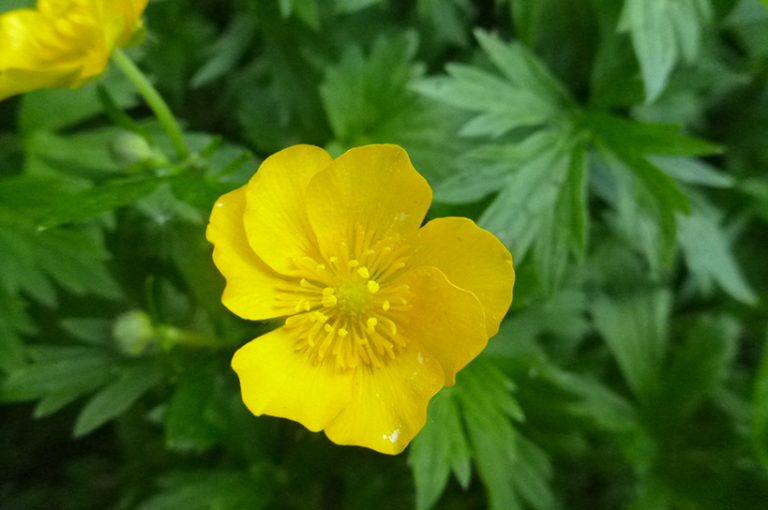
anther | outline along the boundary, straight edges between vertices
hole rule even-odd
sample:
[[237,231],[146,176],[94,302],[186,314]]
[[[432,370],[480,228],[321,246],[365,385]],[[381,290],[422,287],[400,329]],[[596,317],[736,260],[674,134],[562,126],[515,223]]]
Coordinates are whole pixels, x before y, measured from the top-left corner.
[[359,261],[353,259],[347,262],[349,268],[354,268],[358,266],[359,265]]
[[363,278],[368,279],[370,276],[369,270],[364,266],[357,268],[357,273]]
[[390,306],[390,302],[388,300],[384,300],[382,304],[382,308],[385,312],[389,310],[391,305]]
[[337,332],[340,337],[345,337],[348,335],[348,331],[344,328],[339,328]]
[[380,287],[378,283],[374,280],[369,280],[366,286],[368,291],[372,294],[374,294],[379,291]]
[[375,327],[378,323],[378,321],[375,317],[371,317],[367,319],[366,323],[368,332],[370,333],[374,333],[375,329]]

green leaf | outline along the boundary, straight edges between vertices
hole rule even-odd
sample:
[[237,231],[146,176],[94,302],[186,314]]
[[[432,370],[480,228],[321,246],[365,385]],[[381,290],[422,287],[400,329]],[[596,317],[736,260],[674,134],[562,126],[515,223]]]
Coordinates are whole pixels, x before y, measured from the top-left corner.
[[532,47],[534,42],[534,36],[541,11],[539,3],[528,0],[510,0],[509,3],[516,35],[525,45]]
[[116,179],[90,189],[77,193],[61,197],[46,211],[41,215],[38,221],[38,229],[43,230],[70,223],[77,223],[92,219],[102,214],[124,206],[129,205],[150,194],[161,184],[170,179],[163,177],[141,177],[137,178]]
[[567,186],[569,206],[566,210],[567,218],[569,218],[571,246],[580,260],[586,253],[590,222],[588,182],[586,154],[584,148],[579,146],[574,151],[571,157],[571,167],[569,171]]
[[62,409],[82,396],[82,391],[75,391],[73,392],[68,392],[52,394],[41,399],[36,406],[33,414],[37,419],[46,417]]
[[553,365],[546,365],[543,376],[560,388],[579,399],[574,403],[567,406],[567,411],[576,416],[583,417],[590,420],[603,430],[620,433],[637,432],[641,428],[637,410],[633,404],[623,397],[590,376],[582,376],[562,370]]
[[687,333],[684,343],[675,352],[670,364],[663,377],[663,401],[667,409],[674,417],[673,421],[681,422],[681,416],[692,412],[706,396],[712,394],[727,376],[729,366],[733,361],[737,351],[737,340],[741,329],[738,323],[730,318],[722,316],[705,316]]
[[182,375],[169,402],[165,414],[165,442],[169,448],[180,451],[205,451],[217,441],[217,432],[210,420],[209,412],[214,395],[215,385],[217,376],[212,365],[194,364]]
[[8,293],[0,285],[0,372],[11,372],[23,366],[24,360],[24,348],[20,334],[34,332],[34,326],[25,312],[22,300]]
[[69,134],[65,136],[46,131],[35,131],[25,138],[25,146],[27,153],[26,170],[29,175],[71,178],[78,178],[83,185],[88,184],[94,179],[116,174],[121,170],[111,151],[112,144],[126,133],[121,128],[107,127]]
[[720,215],[718,211],[702,199],[695,202],[693,214],[678,217],[680,245],[688,267],[697,284],[705,293],[709,293],[714,282],[734,298],[746,304],[756,305],[758,297],[745,278],[734,255],[729,237],[720,226]]
[[339,63],[327,69],[320,90],[321,97],[336,139],[346,143],[352,143],[413,103],[413,94],[408,91],[406,87],[412,77],[421,71],[411,61],[416,51],[417,41],[414,32],[405,32],[396,37],[377,39],[367,59],[360,46],[353,46],[346,50]]
[[[456,386],[462,407],[469,440],[479,475],[489,495],[489,507],[494,510],[521,508],[519,497],[510,480],[513,464],[517,456],[518,435],[505,415],[496,405],[490,394],[483,395],[482,391],[470,391],[462,386]],[[480,375],[466,370],[462,374],[460,385],[475,378],[480,380],[473,385],[494,390],[494,394],[500,393],[493,383],[486,385]]]
[[559,84],[524,46],[514,43],[507,45],[494,36],[478,30],[475,35],[488,56],[504,76],[502,77],[479,68],[460,64],[451,64],[447,66],[448,77],[428,78],[417,83],[414,88],[422,94],[460,109],[476,113],[474,117],[462,127],[460,134],[467,136],[485,136],[498,137],[516,128],[547,125],[554,122],[563,115],[569,102],[568,96]]
[[579,145],[571,153],[567,179],[561,187],[559,195],[552,210],[544,212],[541,217],[541,233],[537,236],[534,247],[534,255],[540,283],[546,292],[553,292],[561,283],[566,273],[568,259],[570,252],[582,259],[585,253],[588,215],[587,206],[586,163],[584,149]]
[[655,101],[664,90],[674,67],[681,59],[689,63],[697,57],[701,43],[704,26],[711,18],[713,13],[709,0],[660,0],[656,1],[634,0],[625,0],[624,7],[618,30],[630,33],[632,41],[641,69],[648,103]]
[[249,472],[242,470],[225,470],[212,468],[193,472],[178,472],[164,477],[161,481],[162,486],[161,491],[138,506],[138,510],[176,510],[180,509],[193,510],[228,509],[246,508],[256,510],[269,507],[276,484],[270,475],[270,470],[265,468],[253,469]]
[[442,130],[436,130],[435,125],[457,130],[464,118],[454,110],[424,98],[409,89],[411,80],[422,73],[421,67],[412,62],[418,42],[412,32],[404,32],[394,36],[378,38],[367,56],[357,45],[347,49],[338,63],[326,69],[320,91],[325,109],[336,140],[331,146],[339,152],[344,148],[371,143],[397,143],[407,150],[417,169],[432,182],[449,174],[464,146],[460,143],[447,144]]
[[417,490],[417,508],[429,509],[438,499],[446,485],[451,469],[466,489],[469,481],[468,454],[472,457],[488,493],[491,509],[522,508],[523,500],[533,508],[542,510],[555,508],[555,498],[549,486],[551,467],[545,454],[534,444],[516,432],[510,420],[521,421],[523,417],[522,411],[510,392],[514,389],[511,381],[492,364],[478,360],[460,372],[455,388],[444,391],[430,406],[430,420],[426,428],[413,444],[409,461],[413,469]]
[[202,87],[224,76],[235,68],[249,47],[255,34],[255,28],[254,20],[249,17],[235,17],[218,40],[210,47],[208,59],[193,76],[190,83],[193,88]]
[[463,126],[460,133],[465,136],[485,136],[498,137],[516,128],[545,125],[557,113],[547,101],[531,91],[516,87],[488,72],[460,64],[452,64],[447,67],[448,77],[429,78],[418,83],[414,88],[419,92],[429,97],[460,109],[478,113],[475,117]]
[[75,349],[66,354],[59,349],[50,348],[38,348],[37,354],[42,356],[38,361],[22,366],[12,371],[0,388],[0,400],[12,401],[42,399],[49,396],[74,393],[81,395],[92,391],[103,384],[111,378],[114,358],[100,351],[89,349]]
[[584,117],[585,124],[599,141],[618,154],[628,154],[635,157],[642,156],[701,156],[715,154],[721,151],[718,146],[697,138],[690,137],[682,133],[681,127],[677,125],[643,122],[639,122],[601,113],[591,112]]
[[759,460],[766,471],[768,471],[768,333],[763,346],[763,352],[758,371],[754,384],[752,410],[752,436],[753,444]]
[[334,0],[335,11],[338,13],[347,14],[355,12],[378,4],[383,4],[382,0]]
[[722,172],[702,161],[693,158],[681,157],[672,157],[654,156],[649,158],[652,163],[665,172],[673,178],[683,183],[718,188],[731,188],[734,184],[734,178]]
[[565,106],[570,100],[569,94],[559,82],[539,61],[525,46],[517,43],[506,44],[493,34],[482,30],[476,30],[475,35],[482,48],[496,66],[512,83],[525,90],[534,91],[539,95],[548,99],[551,103]]
[[514,463],[511,467],[511,478],[513,485],[526,503],[532,508],[539,510],[548,510],[558,508],[556,498],[550,484],[553,473],[552,466],[545,451],[523,435],[519,435],[517,439],[517,455]]
[[630,295],[617,297],[610,299],[603,295],[596,298],[592,305],[592,313],[596,327],[616,360],[626,382],[640,401],[644,403],[650,402],[659,392],[661,368],[665,358],[667,345],[667,330],[672,297],[666,289],[654,291],[638,291]]
[[[547,225],[543,224],[548,215],[552,215],[563,186],[567,179],[571,163],[571,147],[573,142],[569,136],[557,130],[542,130],[527,138],[521,145],[520,150],[531,155],[517,167],[512,166],[504,187],[496,198],[480,217],[479,225],[495,233],[513,252],[518,263],[524,259],[528,250]],[[510,164],[515,165],[514,159]]]
[[470,454],[462,424],[457,401],[450,389],[445,389],[430,404],[427,424],[412,443],[409,453],[409,463],[412,469],[416,488],[416,507],[420,510],[432,508],[444,490],[452,470],[464,489],[468,486],[471,473]]
[[523,420],[523,412],[510,392],[514,387],[509,379],[491,364],[476,361],[461,372],[455,391],[461,407],[468,439],[479,474],[488,492],[490,508],[495,509],[521,508],[523,500],[533,508],[542,510],[556,508],[555,499],[550,487],[551,467],[546,456],[537,446],[515,431],[510,420]]
[[284,17],[288,17],[295,12],[298,17],[308,25],[314,29],[318,29],[320,24],[319,13],[317,4],[317,0],[279,0],[279,4],[281,15]]
[[100,346],[106,346],[112,339],[112,321],[100,318],[92,318],[84,317],[82,318],[63,318],[60,322],[62,329],[73,337],[81,341],[86,344]]
[[118,285],[106,269],[103,262],[109,257],[103,245],[103,237],[100,231],[92,227],[73,230],[58,229],[40,232],[32,225],[23,225],[30,218],[19,218],[6,212],[0,204],[0,242],[6,251],[0,258],[0,268],[8,274],[5,284],[11,291],[23,290],[45,303],[55,303],[55,294],[48,280],[50,278],[61,284],[64,288],[76,294],[92,293],[107,298],[115,298],[120,294]]
[[686,213],[690,212],[688,197],[682,192],[674,181],[649,161],[641,157],[634,157],[628,154],[619,154],[619,157],[631,171],[632,170],[639,179],[647,188],[650,193],[659,200],[660,204],[665,210],[676,211],[680,211]]
[[462,47],[467,46],[469,35],[466,28],[473,14],[473,6],[471,0],[451,0],[447,2],[443,0],[417,0],[417,10],[420,18],[434,33],[435,45],[454,45]]
[[688,199],[671,179],[658,168],[650,168],[639,158],[631,158],[632,163],[636,164],[635,171],[611,153],[602,153],[616,188],[603,191],[604,198],[613,205],[616,211],[615,217],[609,217],[609,221],[630,246],[634,247],[644,255],[650,266],[652,274],[657,274],[661,266],[670,266],[674,258],[677,239],[676,207],[688,207]]
[[107,422],[119,416],[146,392],[162,380],[164,373],[158,365],[152,362],[148,362],[124,368],[116,380],[99,391],[88,401],[77,418],[74,429],[74,437],[79,437],[87,434]]
[[544,148],[544,144],[540,142],[538,137],[533,136],[520,143],[500,144],[485,144],[470,150],[461,156],[457,164],[457,171],[443,180],[437,183],[434,189],[435,201],[451,204],[458,204],[474,202],[505,188],[510,174],[525,164]]
[[503,321],[497,337],[500,341],[492,341],[485,350],[486,354],[507,357],[521,357],[520,350],[532,349],[532,351],[521,355],[542,358],[546,357],[537,343],[538,338],[543,335],[557,337],[563,344],[572,344],[591,331],[591,326],[588,322],[586,314],[588,303],[587,295],[580,289],[571,288],[561,290],[554,294],[545,296],[545,299],[530,302]]

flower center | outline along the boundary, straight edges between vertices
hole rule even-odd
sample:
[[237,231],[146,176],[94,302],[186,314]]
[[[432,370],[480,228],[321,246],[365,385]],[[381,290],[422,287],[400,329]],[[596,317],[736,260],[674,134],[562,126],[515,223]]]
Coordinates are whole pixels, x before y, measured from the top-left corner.
[[372,300],[372,294],[369,290],[366,284],[358,281],[346,281],[336,288],[335,294],[337,298],[337,306],[340,312],[349,315],[356,315],[365,311],[369,306]]
[[399,334],[398,323],[403,323],[403,311],[409,309],[410,291],[408,286],[396,283],[397,276],[404,267],[409,249],[406,245],[387,238],[370,248],[362,247],[352,251],[345,245],[341,247],[339,255],[325,257],[319,261],[309,257],[295,260],[297,282],[286,284],[277,295],[277,304],[286,310],[286,326],[296,330],[296,350],[305,354],[313,364],[332,363],[340,370],[353,369],[361,365],[376,367],[382,366],[405,346],[405,339]]

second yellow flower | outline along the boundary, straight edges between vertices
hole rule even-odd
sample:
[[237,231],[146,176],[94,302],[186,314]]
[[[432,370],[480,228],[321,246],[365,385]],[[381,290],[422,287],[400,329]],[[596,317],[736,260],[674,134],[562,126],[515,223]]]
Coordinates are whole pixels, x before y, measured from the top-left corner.
[[41,88],[60,87],[77,87],[103,73],[114,50],[126,44],[140,25],[140,19],[148,0],[38,0],[36,9],[18,9],[0,15],[0,100],[13,95]]

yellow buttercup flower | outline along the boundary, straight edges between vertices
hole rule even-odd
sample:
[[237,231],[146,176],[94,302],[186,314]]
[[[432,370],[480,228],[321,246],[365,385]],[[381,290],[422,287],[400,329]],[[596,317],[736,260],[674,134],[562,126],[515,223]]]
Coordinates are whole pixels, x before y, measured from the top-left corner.
[[515,275],[509,251],[492,235],[465,218],[440,218],[420,227],[432,199],[431,188],[413,167],[404,149],[394,145],[371,145],[352,149],[335,160],[319,147],[296,145],[268,157],[246,185],[221,197],[214,206],[206,236],[214,244],[213,260],[227,281],[222,300],[225,306],[244,319],[260,320],[286,316],[285,325],[244,345],[231,362],[240,379],[243,401],[254,415],[264,414],[292,419],[313,431],[323,430],[334,443],[358,445],[393,455],[402,451],[424,425],[428,401],[443,387],[454,383],[456,373],[483,350],[510,306]]
[[36,9],[18,9],[0,15],[0,99],[35,89],[57,87],[76,87],[101,74],[107,66],[109,58],[114,50],[126,44],[140,25],[140,18],[149,0],[38,0]]

